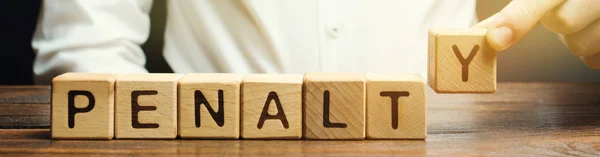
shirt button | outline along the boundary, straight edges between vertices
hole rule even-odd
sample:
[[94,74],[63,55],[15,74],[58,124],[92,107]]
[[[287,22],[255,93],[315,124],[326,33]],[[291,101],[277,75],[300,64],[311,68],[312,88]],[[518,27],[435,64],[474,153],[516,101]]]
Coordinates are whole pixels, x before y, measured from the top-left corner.
[[340,26],[337,22],[334,22],[327,25],[327,30],[328,34],[331,38],[336,39],[340,36],[341,27]]

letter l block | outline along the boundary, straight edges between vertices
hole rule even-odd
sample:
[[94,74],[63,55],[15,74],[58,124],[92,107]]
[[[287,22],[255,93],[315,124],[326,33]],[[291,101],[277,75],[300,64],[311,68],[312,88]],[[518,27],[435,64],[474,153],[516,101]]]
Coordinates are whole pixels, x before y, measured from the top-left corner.
[[[114,135],[114,82],[114,74],[80,73],[67,73],[54,78],[52,84],[51,126],[52,139],[112,139]],[[23,110],[27,110],[25,107]]]
[[486,36],[487,29],[475,28],[450,28],[446,29],[429,29],[428,56],[428,83],[431,88],[438,93],[494,93],[496,90],[496,51],[491,48],[487,43]]
[[118,139],[174,139],[177,134],[177,86],[179,79],[184,75],[178,74],[127,74],[117,77],[116,84],[116,98],[115,137]]
[[362,73],[306,73],[304,79],[304,138],[309,139],[365,139],[365,79]]

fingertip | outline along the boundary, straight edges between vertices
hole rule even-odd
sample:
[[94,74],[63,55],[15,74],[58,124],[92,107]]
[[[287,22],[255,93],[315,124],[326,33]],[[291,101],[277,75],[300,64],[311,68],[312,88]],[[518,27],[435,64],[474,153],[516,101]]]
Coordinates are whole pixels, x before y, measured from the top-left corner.
[[486,29],[488,26],[490,24],[483,21],[481,22],[476,24],[470,27],[471,28],[482,28]]
[[471,28],[487,28],[494,20],[497,14],[495,14],[493,15],[482,21],[481,21],[478,23],[472,26]]
[[478,23],[470,27],[473,28],[487,28],[490,22],[489,21],[491,20],[487,19],[483,21],[481,21]]
[[514,33],[513,32],[509,27],[505,26],[499,26],[494,28],[488,29],[488,31],[486,37],[490,46],[494,49],[498,51],[501,51],[506,49],[511,46]]

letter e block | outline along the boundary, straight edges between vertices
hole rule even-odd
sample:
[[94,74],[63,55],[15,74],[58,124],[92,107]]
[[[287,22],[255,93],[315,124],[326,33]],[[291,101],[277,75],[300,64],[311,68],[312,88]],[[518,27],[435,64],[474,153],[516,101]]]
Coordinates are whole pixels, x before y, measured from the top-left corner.
[[51,128],[52,139],[112,139],[114,135],[114,82],[114,74],[78,73],[67,73],[54,78],[52,84]]
[[302,136],[302,87],[303,79],[302,75],[280,74],[252,74],[245,77],[242,83],[242,127],[241,136],[245,139],[300,139]]
[[176,111],[177,101],[177,86],[178,80],[184,75],[178,74],[127,74],[117,77],[116,84],[116,98],[115,137],[118,139],[140,139],[144,138],[157,139],[174,139],[177,134],[177,115]]
[[242,77],[235,74],[186,74],[179,82],[178,97],[178,131],[179,135],[182,139],[199,138],[222,139],[236,139],[239,137],[240,105],[240,84]]
[[307,73],[304,78],[304,138],[309,139],[365,139],[365,80],[363,75],[359,73]]
[[429,31],[428,56],[428,83],[431,88],[438,93],[494,93],[496,90],[496,52],[488,45],[485,37],[487,30],[479,28],[457,28],[453,29],[432,29]]
[[426,136],[426,105],[425,84],[423,79],[417,75],[395,74],[366,74],[367,84],[367,139],[424,139]]

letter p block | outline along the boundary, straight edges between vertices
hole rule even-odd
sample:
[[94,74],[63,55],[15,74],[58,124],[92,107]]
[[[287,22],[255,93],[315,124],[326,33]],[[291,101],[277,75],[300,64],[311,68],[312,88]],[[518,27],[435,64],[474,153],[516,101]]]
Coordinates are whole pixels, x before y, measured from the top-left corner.
[[112,139],[114,135],[114,82],[114,74],[73,73],[67,73],[54,78],[52,84],[52,98],[51,133],[53,139]]
[[494,93],[496,90],[496,52],[487,44],[486,37],[487,29],[475,28],[455,28],[451,29],[432,29],[429,31],[428,54],[428,83],[431,88],[438,93]]

